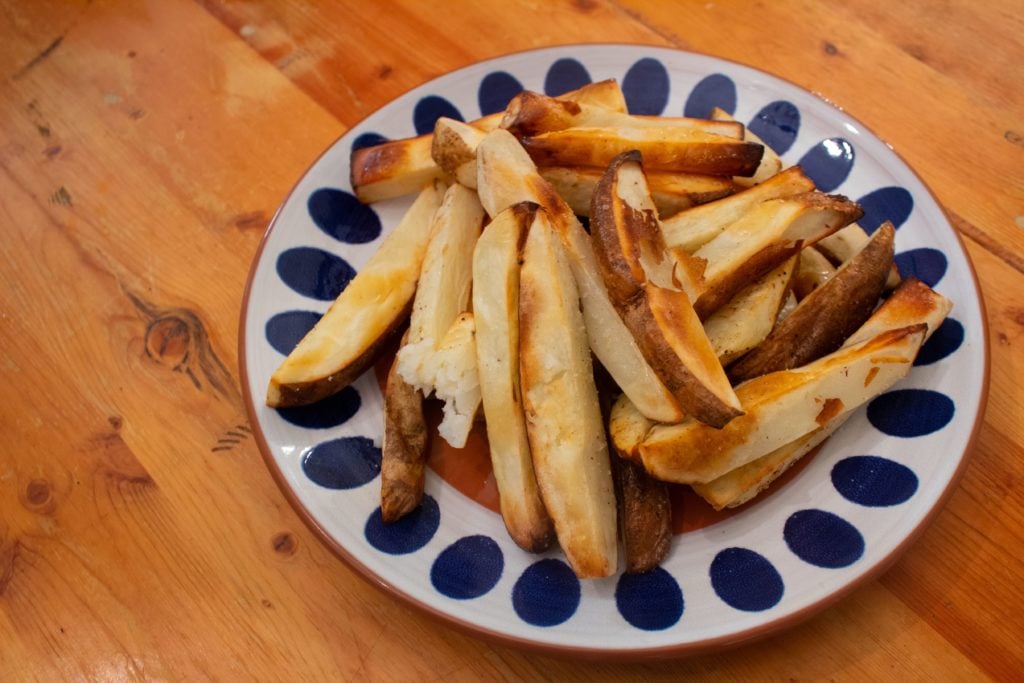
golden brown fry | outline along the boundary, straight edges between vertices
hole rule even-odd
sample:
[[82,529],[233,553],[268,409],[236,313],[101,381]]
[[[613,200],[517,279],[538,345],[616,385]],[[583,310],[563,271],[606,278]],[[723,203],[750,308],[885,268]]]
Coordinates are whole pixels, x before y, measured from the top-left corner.
[[914,324],[926,324],[928,329],[926,339],[932,335],[948,315],[953,305],[951,301],[916,278],[907,278],[900,285],[857,331],[846,340],[844,347],[862,342],[886,331]]
[[428,432],[423,410],[423,396],[418,390],[404,381],[397,371],[397,360],[392,365],[388,374],[384,394],[384,433],[381,457],[381,513],[384,521],[390,523],[398,520],[416,508],[420,503],[423,497],[427,454]]
[[471,125],[445,117],[440,117],[435,124],[431,153],[434,162],[449,176],[465,187],[475,189],[477,180],[476,157],[476,148],[487,133]]
[[[748,128],[744,128],[742,137],[744,141],[764,145],[764,154],[755,174],[748,178],[736,178],[736,182],[742,186],[748,187],[762,183],[779,173],[782,167],[782,159],[755,134],[751,132]],[[735,118],[719,107],[714,107],[711,112],[710,118],[715,121],[728,122],[736,122]]]
[[627,395],[623,394],[616,399],[611,408],[609,420],[609,436],[615,451],[619,456],[640,464],[639,446],[655,423],[644,416],[630,400]]

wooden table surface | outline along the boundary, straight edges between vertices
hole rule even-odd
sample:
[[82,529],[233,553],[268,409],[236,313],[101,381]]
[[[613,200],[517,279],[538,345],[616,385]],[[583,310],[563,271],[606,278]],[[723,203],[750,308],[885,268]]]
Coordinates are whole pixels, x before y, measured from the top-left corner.
[[[1018,680],[1024,670],[1024,426],[1024,391],[1024,23],[1019,2],[848,0],[832,3],[664,2],[649,0],[339,3],[156,0],[136,3],[5,0],[0,8],[0,374],[16,390],[0,409],[0,678],[449,680],[716,677],[747,680],[784,679]],[[365,582],[319,543],[289,506],[262,461],[243,408],[237,361],[238,320],[245,277],[263,232],[280,201],[317,155],[349,127],[407,89],[455,68],[514,50],[577,42],[630,42],[690,49],[763,68],[819,94],[852,113],[897,150],[933,189],[962,238],[979,275],[990,328],[991,391],[983,426],[962,482],[928,530],[889,571],[824,612],[785,633],[726,652],[658,664],[583,663],[535,655],[482,642],[412,611]]]

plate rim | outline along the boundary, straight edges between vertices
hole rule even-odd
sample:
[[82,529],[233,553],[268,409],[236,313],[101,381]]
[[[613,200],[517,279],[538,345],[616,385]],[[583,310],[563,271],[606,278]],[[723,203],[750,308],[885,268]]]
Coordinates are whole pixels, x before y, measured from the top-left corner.
[[[592,661],[654,661],[691,656],[724,650],[781,633],[817,615],[884,573],[909,550],[945,507],[952,494],[958,487],[976,446],[988,407],[991,364],[989,322],[983,294],[976,269],[962,237],[953,225],[948,211],[928,184],[895,147],[843,107],[820,94],[786,78],[752,65],[696,50],[642,43],[601,42],[551,44],[525,50],[515,50],[472,62],[436,75],[405,90],[349,126],[310,162],[279,203],[251,259],[242,296],[238,328],[238,366],[245,410],[262,458],[276,485],[295,512],[316,538],[361,578],[389,597],[465,634],[522,650],[543,654]],[[348,134],[387,105],[438,79],[468,69],[518,56],[575,47],[596,48],[607,47],[644,49],[692,55],[742,67],[781,81],[811,96],[850,119],[864,131],[883,143],[905,166],[941,212],[965,259],[974,289],[981,322],[982,381],[978,399],[978,409],[958,466],[931,508],[894,548],[863,573],[821,598],[791,613],[733,633],[678,644],[626,649],[591,648],[551,643],[505,633],[464,620],[416,598],[376,574],[323,528],[287,481],[269,446],[259,420],[247,369],[247,325],[251,292],[256,272],[266,246],[283,210],[311,169]]]

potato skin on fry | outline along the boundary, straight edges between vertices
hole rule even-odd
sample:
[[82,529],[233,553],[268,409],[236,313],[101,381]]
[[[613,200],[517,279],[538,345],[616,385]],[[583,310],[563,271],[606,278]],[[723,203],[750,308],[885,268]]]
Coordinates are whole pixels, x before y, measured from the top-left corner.
[[613,458],[613,466],[618,497],[620,529],[625,557],[625,572],[630,573],[643,573],[659,565],[669,553],[672,538],[670,498],[667,484],[651,477],[642,467],[622,458]]
[[808,295],[786,319],[781,322],[764,341],[730,367],[728,373],[733,382],[737,383],[772,372],[804,365],[839,348],[847,338],[869,318],[884,288],[893,260],[895,231],[891,223],[886,222],[874,235],[868,245],[830,279]]
[[390,523],[398,520],[416,508],[421,502],[424,490],[425,470],[427,456],[428,430],[423,411],[423,397],[417,389],[405,382],[397,371],[397,359],[391,366],[385,386],[384,407],[385,426],[382,449],[381,468],[381,513],[384,521]]

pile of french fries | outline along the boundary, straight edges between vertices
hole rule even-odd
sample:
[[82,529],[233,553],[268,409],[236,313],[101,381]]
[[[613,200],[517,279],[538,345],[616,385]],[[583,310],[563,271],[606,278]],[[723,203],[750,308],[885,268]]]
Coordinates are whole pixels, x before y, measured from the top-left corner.
[[727,114],[717,109],[710,119],[630,116],[617,82],[605,80],[555,98],[524,91],[503,112],[468,123],[440,118],[432,134],[353,151],[351,186],[364,203],[418,192],[404,217],[316,325],[269,379],[267,404],[278,408],[313,402],[342,389],[371,366],[390,337],[405,333],[386,383],[381,502],[383,519],[394,522],[422,501],[428,439],[423,402],[432,395],[444,403],[440,436],[462,448],[475,421],[484,418],[504,522],[513,540],[526,551],[541,552],[557,541],[580,578],[605,577],[618,571],[620,541],[626,572],[646,571],[664,560],[672,538],[668,483],[688,485],[717,509],[744,504],[840,427],[858,407],[906,376],[924,340],[947,316],[952,303],[917,280],[901,281],[893,262],[894,227],[887,222],[869,237],[856,223],[863,210],[845,197],[820,193],[799,167],[790,167]]

